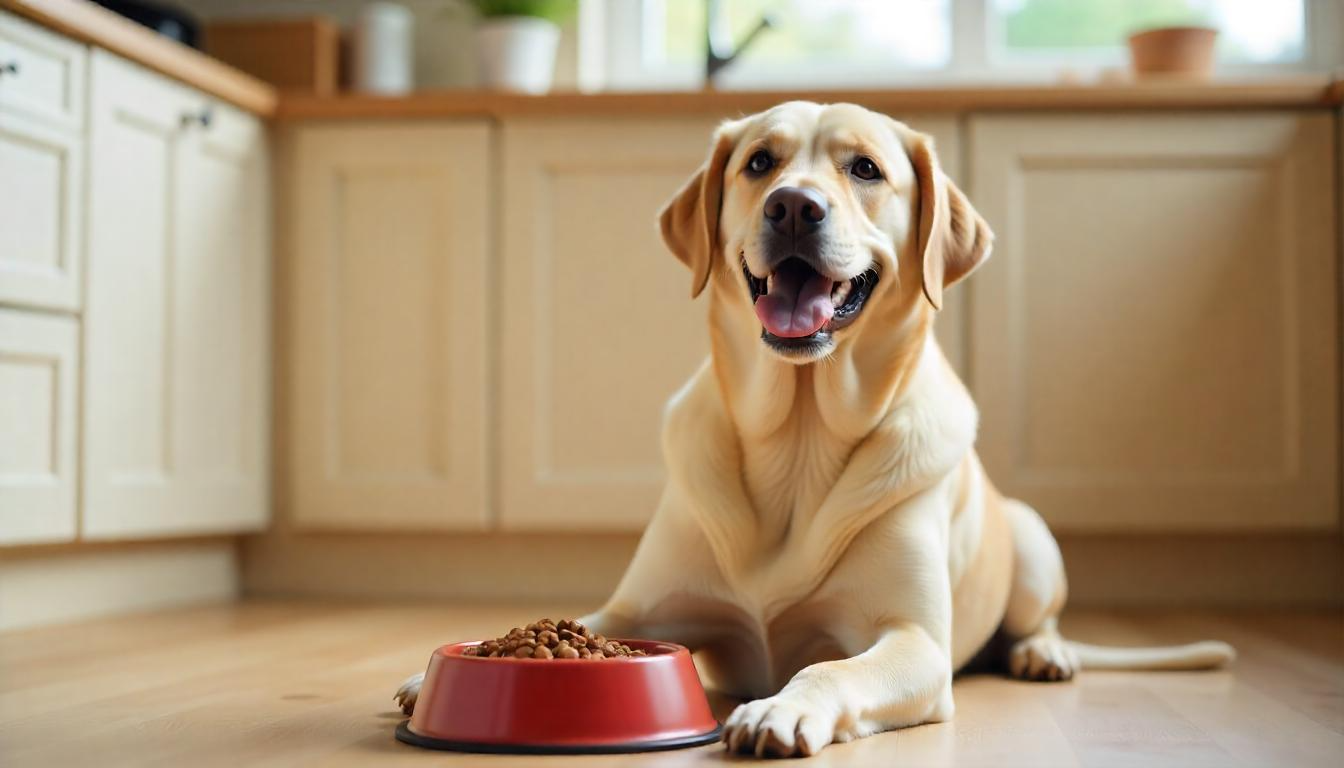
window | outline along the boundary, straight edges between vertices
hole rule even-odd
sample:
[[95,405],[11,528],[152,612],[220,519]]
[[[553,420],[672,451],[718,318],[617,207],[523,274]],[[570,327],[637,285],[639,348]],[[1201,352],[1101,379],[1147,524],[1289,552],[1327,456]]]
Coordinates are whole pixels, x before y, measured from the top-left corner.
[[[864,66],[892,64],[913,69],[944,68],[951,57],[950,0],[909,0],[900,3],[887,0],[728,0],[724,5],[732,40],[740,40],[769,12],[776,25],[753,44],[749,52],[757,63],[775,63],[803,60]],[[675,61],[703,64],[706,4],[694,0],[645,0],[645,7],[661,18],[662,44],[652,48],[651,53]]]
[[[1065,72],[1085,76],[1126,65],[1126,37],[1132,32],[1157,26],[1199,25],[1219,28],[1219,67],[1225,73],[1280,69],[1327,70],[1344,62],[1339,55],[1344,19],[1338,0],[720,0],[732,41],[741,40],[767,12],[776,21],[719,78],[722,88],[784,88],[866,87],[944,79],[1053,80]],[[641,89],[701,87],[704,69],[706,0],[585,0],[580,45],[586,49],[581,82],[587,88]]]
[[1242,63],[1274,63],[1303,61],[1305,48],[1305,16],[1303,2],[1295,0],[992,0],[990,23],[996,34],[999,51],[1005,60],[1044,54],[1057,58],[1072,57],[1079,60],[1124,59],[1126,37],[1135,31],[1163,26],[1207,26],[1219,29],[1219,61]]

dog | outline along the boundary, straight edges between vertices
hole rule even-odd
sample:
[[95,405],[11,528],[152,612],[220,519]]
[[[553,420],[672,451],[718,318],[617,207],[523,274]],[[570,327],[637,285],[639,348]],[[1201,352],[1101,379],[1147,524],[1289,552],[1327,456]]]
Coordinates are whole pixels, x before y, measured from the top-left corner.
[[[670,480],[624,576],[606,605],[581,621],[607,636],[659,638],[691,646],[710,685],[744,700],[723,726],[727,750],[762,756],[812,755],[833,742],[953,717],[952,675],[976,657],[997,656],[1012,677],[1045,681],[1069,680],[1082,668],[1201,669],[1230,663],[1234,650],[1215,640],[1167,648],[1123,649],[1084,645],[1062,639],[1056,625],[1068,593],[1058,545],[1041,517],[1026,504],[999,495],[974,453],[978,410],[931,334],[945,291],[989,258],[994,234],[960,189],[942,172],[932,139],[886,116],[849,104],[788,103],[718,127],[707,160],[658,216],[664,242],[691,273],[691,298],[708,293],[711,356],[666,406],[662,444]],[[397,692],[406,709],[414,705],[418,676]]]

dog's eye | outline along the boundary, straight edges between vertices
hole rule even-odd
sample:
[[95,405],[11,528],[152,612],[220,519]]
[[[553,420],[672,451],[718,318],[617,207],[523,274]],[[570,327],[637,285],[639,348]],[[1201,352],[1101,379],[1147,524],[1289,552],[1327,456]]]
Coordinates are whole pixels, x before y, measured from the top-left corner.
[[859,157],[852,164],[850,170],[851,174],[862,180],[871,181],[882,178],[881,171],[873,160],[867,157]]
[[764,150],[759,150],[752,155],[747,164],[747,169],[753,174],[760,175],[765,173],[774,167],[775,161],[768,151]]

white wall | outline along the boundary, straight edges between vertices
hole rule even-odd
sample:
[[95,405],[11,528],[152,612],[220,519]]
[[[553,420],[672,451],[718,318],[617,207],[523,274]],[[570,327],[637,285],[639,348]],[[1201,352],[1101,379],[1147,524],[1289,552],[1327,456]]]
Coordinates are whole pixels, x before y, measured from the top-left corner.
[[[476,79],[474,27],[476,12],[465,0],[397,0],[414,13],[416,30],[414,39],[416,87],[422,89],[464,87],[474,87]],[[203,21],[220,18],[328,15],[345,29],[352,27],[365,0],[174,0],[174,4],[183,8]],[[571,20],[564,28],[557,63],[554,88],[572,89],[576,81],[576,26]]]

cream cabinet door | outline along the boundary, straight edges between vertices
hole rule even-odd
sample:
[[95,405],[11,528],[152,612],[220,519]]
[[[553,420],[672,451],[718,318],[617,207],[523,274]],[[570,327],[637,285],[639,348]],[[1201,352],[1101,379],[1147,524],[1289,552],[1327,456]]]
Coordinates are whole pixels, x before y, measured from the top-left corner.
[[9,192],[0,204],[0,303],[57,310],[77,310],[81,301],[83,198],[83,143],[85,48],[6,14],[0,13],[0,178]]
[[68,541],[74,537],[76,527],[78,347],[78,327],[76,319],[10,310],[0,310],[0,544]]
[[1184,116],[978,117],[971,120],[972,200],[999,234],[993,259],[972,278],[971,384],[982,411],[979,447],[988,471],[1004,491],[1035,505],[1056,528],[1080,530],[1322,529],[1339,525],[1339,385],[1333,141],[1329,114],[1240,113]]
[[283,265],[285,327],[287,484],[285,496],[290,518],[303,528],[426,529],[482,529],[487,521],[485,502],[486,357],[497,338],[485,322],[491,196],[490,127],[483,121],[452,124],[383,126],[352,125],[296,128],[292,143],[290,260]]
[[498,492],[501,527],[509,529],[640,529],[654,511],[664,477],[660,448],[660,421],[665,402],[696,370],[708,353],[706,300],[690,301],[690,275],[660,242],[655,214],[706,158],[713,120],[631,121],[549,119],[506,121],[503,131],[502,200],[499,299],[501,378]]
[[47,29],[0,10],[0,113],[18,114],[57,129],[77,133],[83,130],[85,115],[85,79],[87,63],[87,48]]
[[[565,529],[638,530],[647,522],[657,503],[664,479],[660,442],[662,412],[669,397],[688,380],[708,355],[707,300],[689,300],[690,276],[660,241],[655,215],[707,157],[715,119],[676,120],[514,120],[504,124],[499,301],[501,376],[498,493],[501,528],[516,530]],[[934,135],[952,174],[960,167],[956,123],[947,117],[910,118],[910,125]],[[939,331],[956,361],[961,353],[960,297],[953,291]]]
[[[103,52],[93,52],[91,109],[88,280],[85,332],[85,487],[83,533],[90,539],[254,530],[268,518],[268,390],[269,222],[264,135],[256,120],[210,102],[196,93]],[[200,120],[206,109],[213,110],[208,126]]]

